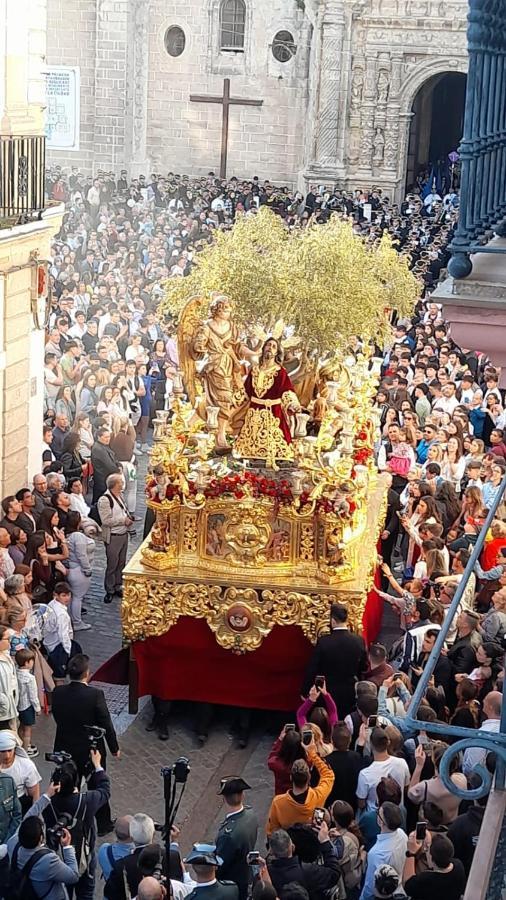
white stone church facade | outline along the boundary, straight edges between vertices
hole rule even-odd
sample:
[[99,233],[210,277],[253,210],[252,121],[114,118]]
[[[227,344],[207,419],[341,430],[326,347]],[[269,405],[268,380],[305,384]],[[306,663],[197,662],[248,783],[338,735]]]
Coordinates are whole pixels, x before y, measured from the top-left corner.
[[132,175],[174,172],[194,174],[219,173],[222,136],[222,109],[218,104],[190,100],[190,95],[222,96],[224,79],[229,78],[231,97],[263,101],[261,106],[234,105],[230,109],[227,176],[269,178],[277,184],[334,183],[349,189],[379,185],[399,199],[405,187],[413,104],[423,86],[449,72],[467,72],[465,0],[72,0],[48,0],[47,64],[80,66],[80,150],[52,152],[49,159],[66,166],[79,165],[85,172],[128,170]]

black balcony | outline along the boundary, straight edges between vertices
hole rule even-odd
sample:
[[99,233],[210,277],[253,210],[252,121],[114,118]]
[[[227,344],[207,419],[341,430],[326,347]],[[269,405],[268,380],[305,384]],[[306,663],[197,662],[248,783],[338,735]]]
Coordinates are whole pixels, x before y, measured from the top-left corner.
[[451,247],[453,254],[447,270],[455,278],[464,278],[470,274],[472,265],[469,254],[477,252],[491,253],[506,252],[502,242],[493,241],[487,246],[494,233],[506,238],[506,5],[503,0],[469,0],[468,29],[469,71],[467,83],[463,137],[460,149],[462,164],[459,221]]
[[41,218],[42,212],[46,206],[44,187],[45,163],[45,136],[0,136],[0,228],[11,227]]

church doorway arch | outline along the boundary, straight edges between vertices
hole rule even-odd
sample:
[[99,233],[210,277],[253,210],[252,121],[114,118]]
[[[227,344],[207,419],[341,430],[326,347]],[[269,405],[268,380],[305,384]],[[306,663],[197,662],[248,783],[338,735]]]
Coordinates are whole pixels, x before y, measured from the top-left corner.
[[440,188],[440,179],[449,178],[448,154],[457,150],[462,136],[465,100],[466,74],[459,71],[443,71],[432,75],[419,87],[412,101],[407,152],[405,185],[408,192],[416,183],[417,176],[422,172],[434,170]]

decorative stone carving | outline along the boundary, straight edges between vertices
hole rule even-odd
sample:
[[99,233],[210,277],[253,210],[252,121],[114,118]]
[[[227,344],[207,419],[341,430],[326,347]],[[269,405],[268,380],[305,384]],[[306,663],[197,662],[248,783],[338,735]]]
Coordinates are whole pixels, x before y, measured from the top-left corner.
[[373,154],[372,158],[373,164],[378,166],[382,163],[384,154],[385,140],[382,129],[377,126],[373,141]]
[[359,106],[362,100],[362,96],[364,83],[364,72],[361,66],[355,66],[353,69],[351,91],[351,96],[352,106],[357,107]]
[[378,104],[386,104],[388,99],[389,93],[389,77],[386,71],[382,70],[378,75],[377,90]]

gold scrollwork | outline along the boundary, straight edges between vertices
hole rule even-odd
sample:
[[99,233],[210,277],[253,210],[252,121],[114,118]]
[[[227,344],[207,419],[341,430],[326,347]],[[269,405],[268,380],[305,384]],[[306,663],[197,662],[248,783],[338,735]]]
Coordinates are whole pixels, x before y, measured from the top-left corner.
[[198,535],[197,522],[197,512],[191,512],[187,511],[184,516],[184,520],[182,532],[182,543],[184,551],[192,553],[196,551],[197,547],[197,539]]
[[314,525],[312,520],[308,522],[301,522],[300,533],[299,558],[305,561],[313,561],[314,559],[315,544],[314,539]]

